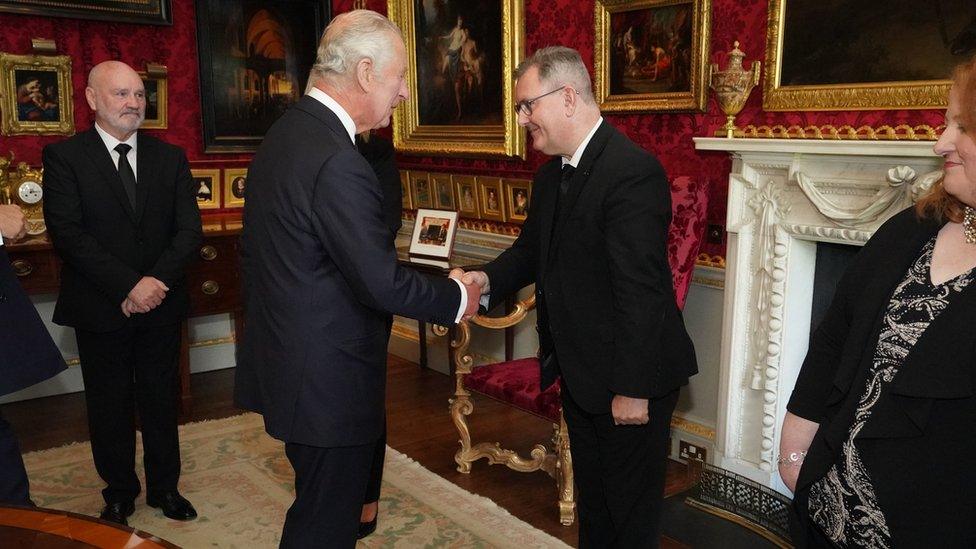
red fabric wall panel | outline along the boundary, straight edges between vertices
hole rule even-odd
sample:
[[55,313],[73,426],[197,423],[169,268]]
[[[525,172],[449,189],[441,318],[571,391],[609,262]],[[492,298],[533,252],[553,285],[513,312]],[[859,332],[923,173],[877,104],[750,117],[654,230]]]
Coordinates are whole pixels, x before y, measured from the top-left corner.
[[[95,21],[0,14],[0,52],[28,53],[32,37],[55,38],[60,52],[73,56],[73,80],[75,92],[75,123],[78,131],[90,126],[92,118],[83,96],[86,74],[94,64],[107,59],[121,59],[141,71],[147,61],[161,63],[169,67],[169,129],[155,132],[166,140],[183,147],[194,163],[234,161],[243,165],[249,155],[205,155],[203,151],[198,76],[194,1],[173,0],[173,27],[119,24]],[[709,183],[709,221],[724,225],[730,159],[723,153],[697,153],[691,137],[711,135],[725,120],[714,99],[710,98],[707,113],[643,113],[607,115],[607,119],[638,143],[658,156],[671,177],[688,176]],[[566,45],[578,49],[589,66],[593,62],[594,2],[574,0],[525,0],[526,42],[528,52],[547,45]],[[764,59],[767,0],[713,0],[712,60],[723,63],[733,40],[739,40],[747,62]],[[740,123],[798,125],[852,125],[941,124],[942,111],[888,111],[768,113],[761,110],[761,90],[757,87],[739,118]],[[469,159],[400,155],[399,160],[402,168],[529,177],[546,158],[530,148],[527,160]],[[5,137],[0,137],[0,152],[15,151],[19,160],[39,165],[42,146],[61,137]],[[333,0],[334,14],[352,10],[354,0]],[[386,0],[366,0],[366,7],[385,13]],[[724,255],[724,245],[706,245],[705,252]]]

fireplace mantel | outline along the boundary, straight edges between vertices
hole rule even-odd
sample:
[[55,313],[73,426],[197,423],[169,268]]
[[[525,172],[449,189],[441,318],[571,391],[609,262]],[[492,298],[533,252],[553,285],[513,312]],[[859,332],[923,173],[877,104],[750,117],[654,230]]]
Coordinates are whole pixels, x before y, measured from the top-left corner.
[[729,152],[734,160],[729,180],[727,216],[728,245],[719,384],[715,464],[788,494],[775,468],[782,417],[808,346],[817,241],[862,245],[885,220],[908,206],[941,176],[942,159],[932,152],[933,142],[695,138],[696,149]]

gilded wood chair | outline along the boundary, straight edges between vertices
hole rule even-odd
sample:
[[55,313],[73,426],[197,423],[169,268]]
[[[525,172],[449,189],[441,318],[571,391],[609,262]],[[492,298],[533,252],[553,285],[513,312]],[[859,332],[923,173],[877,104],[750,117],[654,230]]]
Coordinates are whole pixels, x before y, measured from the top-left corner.
[[[484,458],[491,464],[501,464],[520,472],[544,471],[556,480],[560,523],[571,526],[575,515],[575,502],[571,451],[567,427],[562,415],[558,382],[545,391],[540,391],[538,359],[533,357],[477,366],[470,351],[471,337],[470,323],[489,329],[506,329],[523,321],[536,304],[534,292],[528,299],[517,302],[512,311],[503,317],[477,316],[457,326],[452,344],[456,380],[454,396],[450,400],[450,414],[460,436],[460,447],[454,456],[460,473],[470,473],[473,461]],[[672,221],[669,230],[668,254],[679,308],[683,308],[696,257],[705,232],[707,186],[684,176],[672,180]],[[551,422],[553,427],[551,440],[534,445],[527,457],[505,448],[498,442],[473,442],[467,419],[475,409],[472,393],[477,393],[510,405]]]

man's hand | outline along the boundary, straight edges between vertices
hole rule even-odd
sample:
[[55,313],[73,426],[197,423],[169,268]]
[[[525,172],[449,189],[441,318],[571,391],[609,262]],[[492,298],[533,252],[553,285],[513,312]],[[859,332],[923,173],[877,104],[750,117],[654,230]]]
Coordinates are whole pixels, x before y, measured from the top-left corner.
[[463,284],[467,294],[467,306],[462,316],[462,320],[467,320],[478,314],[479,306],[480,306],[481,288],[474,284]]
[[[130,308],[130,312],[147,312],[158,306],[164,299],[169,288],[163,283],[154,277],[144,276],[128,294],[128,300],[137,307],[134,310]],[[123,312],[125,312],[125,302],[123,302]]]
[[647,399],[634,398],[621,395],[614,395],[611,405],[612,414],[615,425],[643,425],[649,422],[648,403]]
[[11,242],[14,242],[22,238],[26,235],[27,226],[25,217],[19,206],[11,204],[9,205],[0,205],[0,233],[3,237]]
[[465,285],[473,284],[479,287],[482,295],[490,293],[490,283],[487,274],[481,271],[472,271],[466,272],[458,268],[455,268],[450,272],[449,277],[461,280]]
[[150,308],[141,307],[135,304],[131,299],[127,297],[121,304],[121,308],[123,313],[127,318],[136,313],[145,313],[149,312]]

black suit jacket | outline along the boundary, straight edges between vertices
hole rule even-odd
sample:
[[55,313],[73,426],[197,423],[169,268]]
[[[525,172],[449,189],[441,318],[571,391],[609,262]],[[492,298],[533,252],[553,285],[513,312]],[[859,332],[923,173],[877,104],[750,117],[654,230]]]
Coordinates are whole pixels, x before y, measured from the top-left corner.
[[356,139],[356,146],[372,168],[377,178],[383,193],[383,203],[382,207],[384,218],[391,231],[394,240],[402,225],[402,191],[399,173],[395,157],[395,149],[389,140],[377,135],[372,135],[366,142],[357,134]]
[[[872,479],[905,479],[899,483],[874,482],[875,491],[897,546],[920,547],[936,542],[949,547],[973,547],[976,541],[971,522],[976,510],[972,497],[946,499],[948,494],[969,494],[976,491],[976,473],[969,458],[976,449],[970,430],[976,422],[976,375],[976,284],[970,284],[929,326],[906,357],[887,390],[891,396],[874,407],[858,438],[863,458],[870,458]],[[942,224],[918,220],[911,208],[887,220],[852,261],[837,287],[830,308],[814,334],[788,407],[792,413],[820,424],[803,464],[797,484],[798,501],[803,501],[811,483],[822,477],[836,460],[848,433],[872,363],[888,301],[926,242],[938,232]],[[794,537],[801,548],[810,525],[801,511],[801,532]],[[908,505],[892,505],[892,501],[912,502]]]
[[554,218],[560,180],[561,161],[558,157],[545,164],[535,176],[529,215],[515,244],[484,268],[491,284],[491,307],[527,284],[535,283],[543,388],[549,386],[560,372],[572,397],[589,413],[606,413],[614,393],[643,399],[660,397],[687,383],[687,378],[697,372],[695,352],[676,304],[666,248],[671,209],[669,184],[658,161],[604,121],[585,149],[566,196],[561,199],[558,218]]
[[30,386],[54,376],[66,368],[63,358],[39,316],[34,306],[22,288],[11,266],[5,247],[0,247],[0,397]]
[[[188,162],[182,149],[141,133],[137,136],[137,208],[133,210],[125,193],[115,164],[96,130],[92,128],[44,149],[44,215],[51,239],[62,260],[61,287],[54,314],[55,323],[97,332],[115,331],[126,325],[160,326],[180,322],[188,307],[188,295],[184,282],[185,267],[194,256],[202,240],[201,222]],[[163,302],[149,313],[132,315],[128,320],[122,313],[121,305],[129,292],[143,276],[153,276],[171,288]]]
[[388,314],[393,313],[451,326],[460,304],[460,291],[454,280],[422,276],[398,265],[390,230],[383,217],[383,193],[372,169],[355,147],[336,115],[315,99],[306,95],[270,128],[250,167],[242,240],[242,262],[245,299],[245,334],[238,355],[235,395],[240,406],[263,413],[268,433],[284,441],[322,447],[375,443],[383,431],[387,329]]

